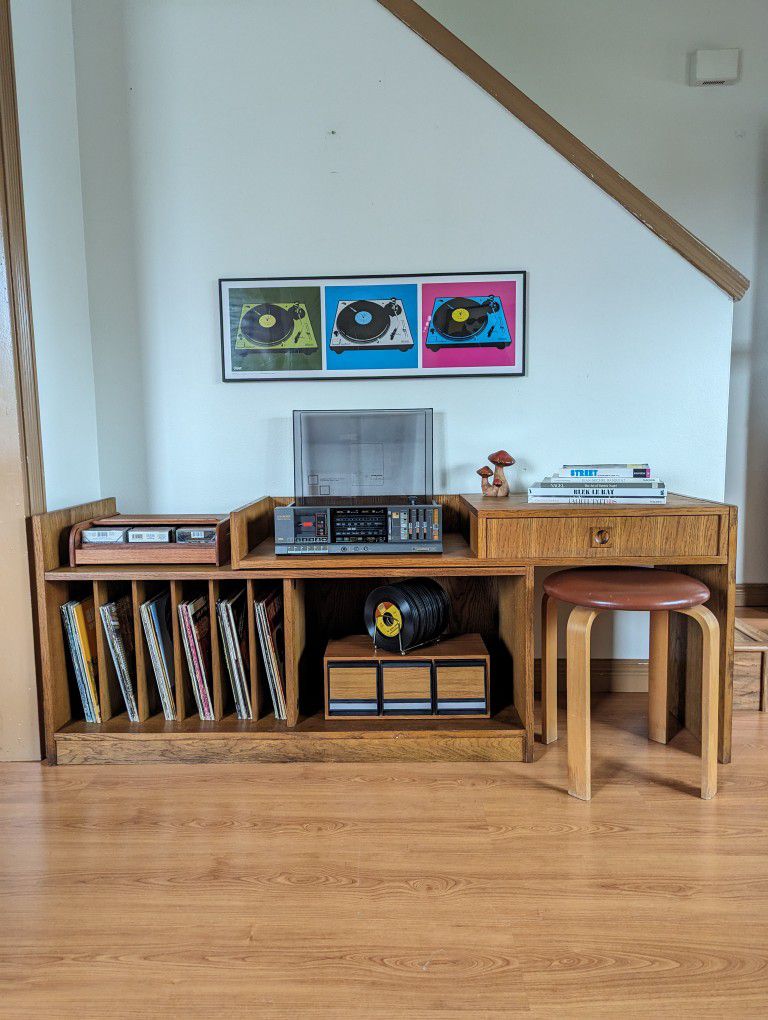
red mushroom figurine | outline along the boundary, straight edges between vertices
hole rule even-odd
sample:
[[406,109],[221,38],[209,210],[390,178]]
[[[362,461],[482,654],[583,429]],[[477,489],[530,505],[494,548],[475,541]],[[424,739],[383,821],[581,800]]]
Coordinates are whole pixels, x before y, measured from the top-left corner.
[[493,485],[495,488],[497,497],[502,498],[509,495],[509,485],[504,472],[504,468],[513,465],[516,461],[509,453],[503,450],[499,450],[491,454],[488,459],[494,466],[494,472]]
[[482,494],[485,496],[495,496],[496,494],[488,480],[493,473],[486,464],[475,472],[481,477],[481,484]]

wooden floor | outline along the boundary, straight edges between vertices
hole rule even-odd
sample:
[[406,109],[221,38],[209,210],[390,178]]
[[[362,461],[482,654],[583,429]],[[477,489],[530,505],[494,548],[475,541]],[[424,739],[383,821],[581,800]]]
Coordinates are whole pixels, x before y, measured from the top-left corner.
[[0,766],[0,1017],[435,1017],[748,1017],[768,1014],[768,714],[736,713],[734,764],[720,768],[721,792],[711,803],[699,800],[697,745],[684,733],[667,748],[647,743],[642,695],[602,695],[594,705],[592,803],[565,796],[565,742],[537,748],[535,765],[325,765],[90,767]]

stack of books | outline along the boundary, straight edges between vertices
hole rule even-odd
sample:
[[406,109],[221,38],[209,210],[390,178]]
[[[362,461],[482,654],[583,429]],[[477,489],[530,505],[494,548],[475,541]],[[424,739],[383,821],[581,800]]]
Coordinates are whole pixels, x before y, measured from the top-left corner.
[[563,465],[558,472],[529,487],[528,492],[528,502],[540,504],[620,504],[624,505],[647,504],[654,505],[667,503],[667,490],[664,482],[654,477],[648,464],[583,464],[579,465]]

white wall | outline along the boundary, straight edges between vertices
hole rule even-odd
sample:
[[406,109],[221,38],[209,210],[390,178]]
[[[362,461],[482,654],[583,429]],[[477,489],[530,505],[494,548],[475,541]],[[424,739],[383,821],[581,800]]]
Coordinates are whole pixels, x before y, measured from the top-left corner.
[[[421,0],[423,6],[685,225],[752,279],[751,291],[735,306],[726,498],[740,505],[739,580],[768,582],[768,529],[765,524],[768,411],[765,388],[768,371],[768,6],[764,0],[729,0],[720,4],[703,0],[519,0],[483,0],[482,6],[460,0]],[[698,48],[741,47],[743,79],[734,87],[694,89],[686,84],[686,55]]]
[[[673,488],[715,498],[723,495],[732,306],[727,297],[371,0],[212,3],[192,0],[104,4],[98,0],[74,0],[75,49],[88,268],[103,490],[155,510],[227,510],[265,492],[291,489],[290,411],[295,407],[434,406],[438,417],[437,489],[475,489],[475,470],[490,449],[503,444],[519,459],[515,480],[522,486],[567,459],[650,459]],[[530,270],[528,374],[522,378],[225,384],[221,383],[216,280],[220,276],[446,271],[522,268]],[[619,643],[618,654],[642,656],[646,650],[638,632]],[[244,40],[253,40],[258,59],[239,59]],[[290,42],[288,63],[285,46],[257,44],[265,36]]]
[[69,0],[12,0],[12,17],[30,281],[38,379],[47,504],[52,509],[96,498],[100,494],[94,383],[83,226],[71,8]]

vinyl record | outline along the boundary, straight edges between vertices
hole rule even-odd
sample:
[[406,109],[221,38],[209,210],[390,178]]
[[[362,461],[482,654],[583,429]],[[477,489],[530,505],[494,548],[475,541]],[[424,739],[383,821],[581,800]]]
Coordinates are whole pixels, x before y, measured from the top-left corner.
[[253,343],[266,347],[274,346],[286,340],[293,331],[295,318],[298,317],[293,310],[290,311],[277,305],[265,302],[253,306],[242,317],[240,324],[240,332]]
[[497,303],[491,298],[481,303],[471,298],[458,297],[446,300],[434,313],[432,325],[445,339],[456,340],[465,340],[470,339],[485,330],[488,324],[488,314],[499,309]]
[[447,594],[441,585],[431,579],[413,579],[396,584],[382,586],[372,591],[365,602],[364,615],[366,626],[377,647],[390,651],[399,652],[436,641],[448,626],[450,602]]
[[348,303],[339,313],[336,320],[335,328],[347,340],[357,343],[372,343],[385,334],[390,327],[391,315],[395,313],[392,308],[392,302],[385,307],[375,302],[366,300],[359,300]]

